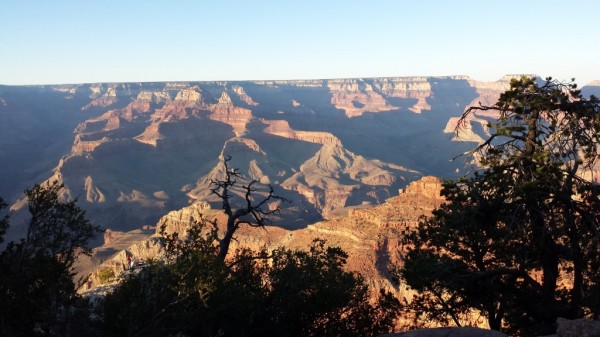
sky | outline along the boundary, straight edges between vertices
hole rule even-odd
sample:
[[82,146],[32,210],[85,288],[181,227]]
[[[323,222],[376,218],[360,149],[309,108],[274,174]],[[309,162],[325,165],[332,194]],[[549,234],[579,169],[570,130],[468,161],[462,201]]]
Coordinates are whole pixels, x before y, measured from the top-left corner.
[[316,79],[372,77],[467,75],[479,81],[494,81],[507,74],[532,74],[564,80],[574,78],[581,86],[600,78],[600,44],[597,39],[600,29],[600,1],[596,0],[367,0],[215,0],[211,1],[137,0],[0,0],[0,84],[10,85],[115,82]]

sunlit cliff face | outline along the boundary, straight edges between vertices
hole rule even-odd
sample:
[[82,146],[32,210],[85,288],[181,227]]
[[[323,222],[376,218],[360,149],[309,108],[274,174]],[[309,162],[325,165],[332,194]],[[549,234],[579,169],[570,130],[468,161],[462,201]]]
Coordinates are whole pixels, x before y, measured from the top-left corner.
[[[428,176],[411,183],[396,196],[377,206],[371,205],[364,205],[348,208],[337,213],[331,220],[318,222],[301,229],[289,230],[274,226],[270,226],[265,229],[246,227],[242,226],[236,233],[236,238],[230,251],[234,252],[236,247],[243,247],[258,250],[265,248],[272,249],[283,246],[290,248],[307,248],[315,237],[326,239],[329,245],[340,247],[349,254],[347,268],[362,274],[377,294],[378,289],[383,288],[401,297],[407,297],[413,293],[404,286],[396,284],[388,270],[394,265],[400,265],[403,248],[399,244],[399,240],[407,230],[417,225],[420,216],[429,214],[445,200],[440,196],[441,182],[438,178]],[[108,268],[113,270],[117,275],[126,268],[128,255],[137,260],[143,260],[160,257],[163,251],[156,238],[163,229],[167,235],[176,232],[184,234],[192,223],[215,218],[220,220],[221,226],[225,221],[224,214],[218,209],[211,208],[208,203],[199,202],[163,216],[155,225],[155,236],[147,239],[141,239],[136,231],[128,233],[109,231],[104,237],[104,245],[96,250],[100,253],[117,249],[123,250],[95,268],[96,272]],[[82,291],[99,286],[101,279],[94,273]],[[127,240],[129,245],[123,245]]]

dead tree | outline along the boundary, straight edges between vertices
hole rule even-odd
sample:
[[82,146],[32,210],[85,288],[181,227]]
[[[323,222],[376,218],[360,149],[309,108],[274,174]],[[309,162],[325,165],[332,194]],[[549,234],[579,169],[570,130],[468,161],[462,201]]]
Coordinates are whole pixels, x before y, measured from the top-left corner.
[[248,184],[240,186],[244,195],[242,205],[235,209],[232,205],[232,198],[231,189],[238,184],[238,180],[242,181],[247,180],[242,177],[237,168],[230,168],[228,164],[232,156],[228,156],[224,159],[225,173],[225,180],[211,180],[211,192],[217,196],[222,200],[222,207],[224,212],[227,216],[227,221],[224,235],[220,237],[216,219],[212,221],[214,236],[219,245],[219,251],[218,256],[221,261],[224,261],[227,255],[231,241],[234,239],[234,234],[239,227],[244,224],[253,227],[263,228],[270,223],[269,216],[280,212],[279,205],[273,209],[269,209],[269,203],[276,200],[283,201],[287,201],[285,198],[275,195],[272,185],[267,185],[268,191],[265,196],[259,196],[258,180],[250,180]]

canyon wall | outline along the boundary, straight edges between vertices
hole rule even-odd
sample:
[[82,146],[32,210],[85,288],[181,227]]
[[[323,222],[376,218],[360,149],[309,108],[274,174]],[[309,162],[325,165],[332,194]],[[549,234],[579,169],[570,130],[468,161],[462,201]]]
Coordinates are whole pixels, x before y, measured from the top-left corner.
[[[464,162],[450,159],[471,148],[486,135],[485,125],[494,115],[474,114],[460,133],[454,133],[457,119],[471,104],[491,104],[508,85],[509,76],[494,82],[480,82],[463,76],[323,80],[230,82],[108,83],[47,86],[0,86],[0,194],[17,214],[23,208],[22,191],[36,183],[57,179],[65,185],[64,197],[77,198],[92,222],[117,231],[127,231],[155,224],[162,215],[197,202],[207,202],[218,209],[219,201],[210,192],[210,182],[221,175],[224,156],[232,156],[230,166],[238,168],[245,177],[275,186],[275,192],[289,200],[276,224],[285,228],[304,228],[316,221],[333,218],[339,208],[381,203],[421,176],[455,177],[465,172]],[[596,92],[597,86],[584,87],[584,92]]]
[[[295,249],[306,249],[315,238],[325,239],[328,245],[342,248],[349,255],[347,269],[361,274],[375,293],[382,289],[392,292],[399,298],[409,298],[413,293],[405,284],[401,284],[389,271],[402,264],[404,250],[399,241],[406,231],[416,225],[421,215],[428,215],[445,200],[440,196],[441,182],[438,178],[427,176],[406,186],[398,195],[389,199],[380,205],[367,205],[345,208],[343,214],[336,215],[329,220],[317,222],[301,229],[290,230],[275,226],[269,226],[263,229],[246,226],[239,227],[229,252],[234,252],[236,248],[243,247],[258,250],[265,249],[270,250],[280,247]],[[127,270],[127,255],[135,261],[151,259],[161,259],[164,251],[159,239],[161,230],[168,234],[176,232],[183,236],[192,223],[216,219],[222,228],[226,220],[222,211],[210,207],[207,203],[199,202],[178,210],[170,212],[159,220],[155,227],[155,233],[146,239],[140,239],[136,231],[129,233],[117,233],[109,230],[104,236],[104,244],[95,250],[95,257],[98,261],[106,251],[113,251],[112,255],[101,263],[84,274],[88,281],[79,291],[92,291],[103,285],[98,272],[109,269],[118,275]],[[128,246],[122,244],[128,235],[131,242]],[[207,223],[206,228],[211,229],[211,225]]]

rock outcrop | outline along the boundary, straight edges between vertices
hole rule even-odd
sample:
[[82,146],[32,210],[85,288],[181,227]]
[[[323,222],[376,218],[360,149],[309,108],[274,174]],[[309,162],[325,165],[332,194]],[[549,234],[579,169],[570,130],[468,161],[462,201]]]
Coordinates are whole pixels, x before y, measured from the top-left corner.
[[234,105],[229,94],[225,91],[223,91],[216,104],[212,105],[209,109],[212,113],[208,116],[213,120],[227,124],[231,126],[238,137],[243,135],[246,131],[246,124],[251,121],[253,116],[251,110]]
[[289,126],[289,122],[285,120],[271,120],[262,122],[268,126],[263,131],[268,134],[289,139],[302,141],[324,145],[332,145],[341,144],[340,140],[332,134],[328,132],[306,131],[294,130]]
[[558,318],[557,323],[558,327],[556,333],[556,337],[600,337],[600,321],[596,320],[584,319],[579,319],[571,320],[563,318]]
[[[420,216],[427,215],[444,200],[439,194],[440,180],[434,177],[425,177],[420,180],[412,183],[398,196],[389,199],[381,205],[365,205],[347,209],[329,220],[318,222],[301,229],[289,230],[280,227],[270,226],[263,229],[242,226],[236,233],[236,240],[231,243],[230,252],[239,247],[251,248],[255,250],[285,247],[292,249],[306,249],[315,238],[326,239],[328,245],[340,247],[349,254],[347,269],[362,274],[375,294],[380,289],[386,289],[400,298],[409,298],[412,293],[405,285],[396,283],[389,271],[391,267],[401,265],[403,248],[399,245],[400,238],[405,234],[407,229],[416,224]],[[156,232],[146,240],[134,241],[100,265],[92,272],[85,290],[98,286],[98,271],[106,268],[114,270],[117,275],[126,268],[126,256],[130,256],[135,260],[155,258],[162,253],[158,238],[161,231],[170,234],[176,232],[184,236],[190,224],[215,219],[222,226],[226,220],[224,213],[220,210],[211,208],[209,204],[200,202],[169,213],[161,218],[156,225]],[[110,231],[104,234],[106,245],[97,249],[102,252],[114,245],[117,240],[126,234]]]
[[327,81],[328,87],[332,94],[331,103],[337,108],[344,110],[347,117],[355,117],[363,115],[366,112],[383,112],[402,109],[407,109],[418,114],[423,110],[428,110],[432,107],[427,103],[427,99],[431,94],[431,88],[428,77],[410,77],[408,78],[389,78],[361,79],[331,80]]

